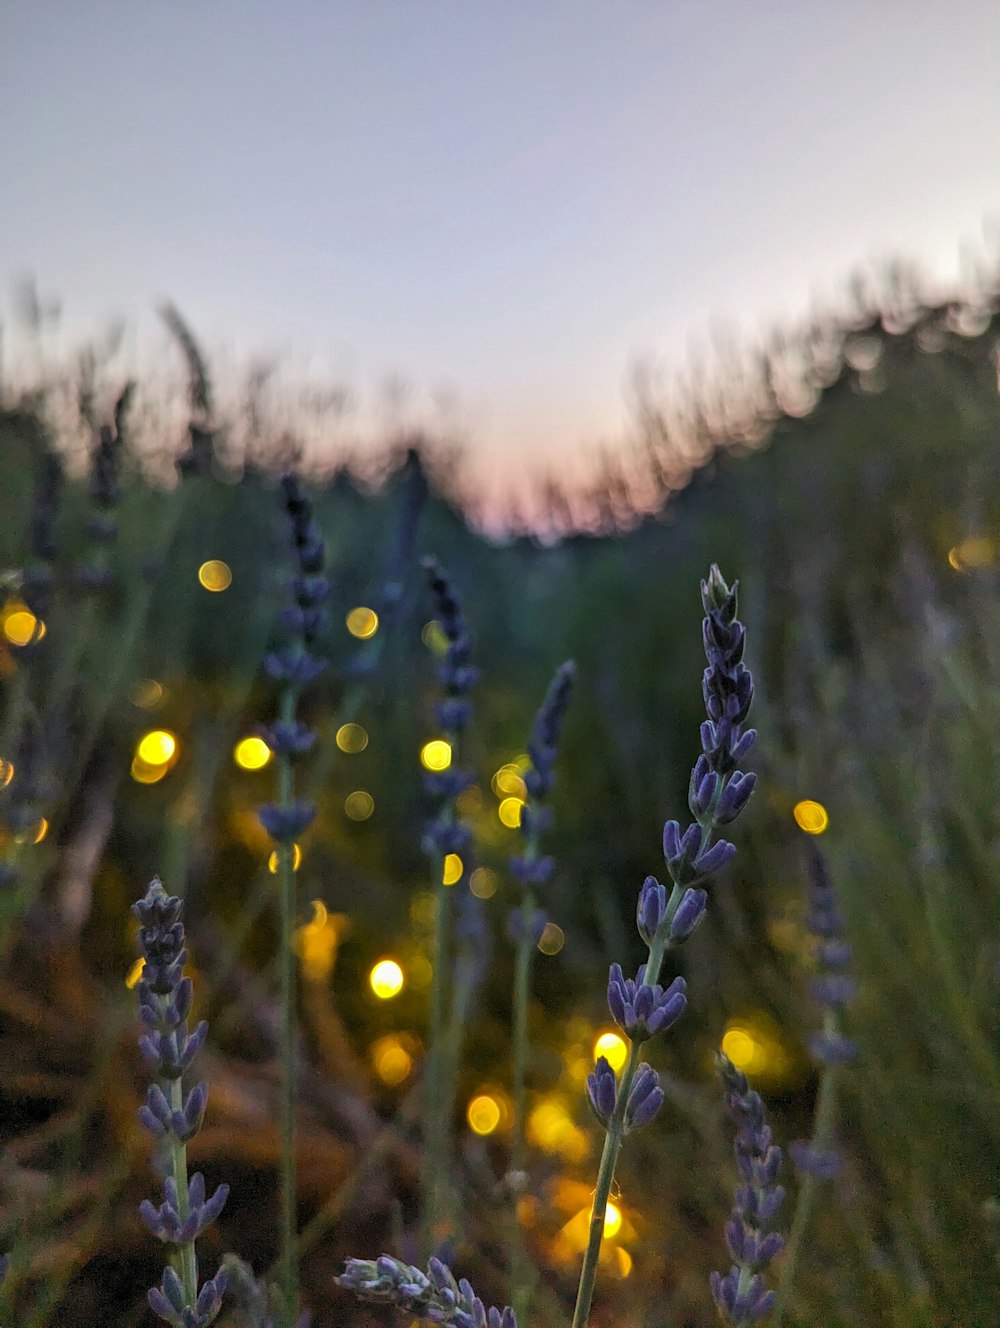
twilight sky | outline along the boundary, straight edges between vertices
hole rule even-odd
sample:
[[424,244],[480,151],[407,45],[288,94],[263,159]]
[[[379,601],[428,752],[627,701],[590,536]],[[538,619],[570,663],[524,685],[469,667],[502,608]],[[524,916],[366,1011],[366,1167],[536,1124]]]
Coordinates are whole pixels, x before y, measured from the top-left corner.
[[1000,214],[1000,6],[987,0],[701,0],[269,0],[0,0],[0,312],[7,314],[12,279],[29,271],[64,304],[60,345],[70,348],[120,314],[130,323],[124,354],[157,355],[166,342],[153,310],[164,295],[175,301],[211,353],[232,364],[275,353],[291,375],[343,381],[354,390],[358,425],[386,420],[384,382],[394,374],[410,386],[403,417],[430,422],[448,398],[477,469],[497,491],[522,484],[540,459],[562,468],[626,429],[628,370],[638,356],[680,369],[717,324],[748,338],[837,295],[846,274],[866,261],[901,252],[944,274],[957,272],[962,245],[980,249]]

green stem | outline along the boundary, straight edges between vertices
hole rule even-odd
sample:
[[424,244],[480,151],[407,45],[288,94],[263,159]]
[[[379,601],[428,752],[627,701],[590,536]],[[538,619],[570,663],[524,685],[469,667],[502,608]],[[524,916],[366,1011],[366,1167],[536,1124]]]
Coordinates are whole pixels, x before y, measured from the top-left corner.
[[[170,1131],[168,1147],[171,1171],[176,1187],[178,1203],[178,1214],[182,1223],[189,1217],[188,1179],[186,1146]],[[196,1305],[198,1296],[198,1277],[197,1260],[194,1241],[190,1240],[177,1248],[177,1255],[180,1265],[179,1274],[184,1287],[185,1304],[193,1309]],[[169,1081],[169,1099],[172,1111],[182,1111],[184,1098],[181,1079],[177,1078]]]
[[[604,1230],[606,1209],[625,1132],[624,1123],[628,1099],[638,1066],[641,1043],[632,1041],[623,1076],[618,1085],[614,1112],[608,1126],[600,1164],[592,1209],[588,1243],[581,1272],[572,1328],[585,1328],[589,1317]],[[668,945],[666,939],[672,919],[684,891],[676,885],[669,900],[664,921],[650,949],[645,982],[651,986],[656,984]]]
[[433,1253],[440,1214],[440,1184],[447,1154],[446,1123],[441,1106],[444,1054],[446,957],[450,946],[449,901],[443,882],[443,856],[435,855],[433,859],[435,914],[432,981],[430,1005],[429,1040],[424,1098],[425,1143],[423,1184],[424,1206],[422,1243],[425,1257]]
[[[280,997],[282,1005],[280,1131],[281,1135],[280,1232],[280,1283],[282,1290],[282,1328],[291,1328],[297,1315],[298,1295],[295,1129],[296,1066],[295,1047],[296,1012],[296,976],[293,951],[293,937],[296,913],[296,887],[294,867],[294,844],[282,841],[277,848],[280,897]],[[277,761],[277,799],[280,806],[289,807],[294,801],[294,775],[290,755],[282,754]],[[279,709],[281,720],[287,723],[295,722],[296,688],[289,686],[282,692]]]
[[511,1265],[512,1305],[519,1324],[527,1321],[533,1280],[517,1209],[517,1205],[526,1171],[525,1125],[526,1119],[526,1087],[528,1052],[528,1010],[534,950],[528,924],[536,905],[531,889],[526,887],[522,899],[522,928],[516,952],[513,997],[513,1080],[514,1118],[510,1168],[513,1180],[510,1261]]
[[[799,1258],[814,1206],[817,1178],[808,1172],[803,1175],[799,1189],[783,1262],[781,1280],[773,1313],[772,1328],[779,1328],[787,1308]],[[822,1070],[814,1115],[811,1143],[817,1150],[826,1150],[831,1146],[836,1109],[837,1066],[829,1065]],[[824,1019],[824,1032],[830,1036],[839,1032],[839,1020],[836,1011],[827,1009]]]

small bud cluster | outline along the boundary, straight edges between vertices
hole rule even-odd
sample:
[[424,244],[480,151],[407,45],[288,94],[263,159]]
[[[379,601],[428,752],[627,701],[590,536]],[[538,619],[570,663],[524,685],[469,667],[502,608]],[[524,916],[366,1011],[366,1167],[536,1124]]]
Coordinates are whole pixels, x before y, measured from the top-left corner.
[[509,858],[511,876],[521,884],[526,897],[520,906],[512,912],[508,925],[509,934],[515,942],[529,935],[536,944],[546,923],[544,913],[534,907],[533,890],[548,883],[555,869],[555,858],[539,854],[539,840],[549,825],[551,812],[545,803],[555,784],[555,767],[561,730],[575,680],[575,664],[568,660],[556,670],[534,722],[528,744],[531,765],[524,776],[527,799],[521,812],[520,829],[525,845],[524,851]]
[[[479,671],[472,663],[473,640],[450,580],[436,560],[429,558],[424,561],[435,603],[435,611],[447,644],[438,675],[445,694],[435,707],[436,719],[454,750],[466,727],[471,714],[470,693],[479,677]],[[424,850],[436,858],[452,853],[462,856],[467,871],[466,856],[471,847],[471,829],[454,818],[454,800],[475,781],[473,774],[454,761],[447,770],[428,773],[424,778],[425,789],[431,796],[440,800],[438,814],[427,827],[424,838]]]
[[[857,1049],[855,1043],[841,1031],[840,1022],[842,1010],[856,993],[857,983],[851,971],[852,951],[846,937],[842,918],[825,859],[818,847],[810,840],[805,846],[810,881],[806,925],[816,940],[817,973],[810,985],[811,995],[822,1011],[823,1026],[810,1040],[810,1053],[823,1074],[854,1061]],[[828,1140],[828,1128],[820,1132],[825,1137],[794,1141],[788,1149],[796,1171],[822,1180],[830,1179],[840,1172],[841,1154]]]
[[518,1328],[514,1312],[508,1305],[502,1310],[492,1307],[486,1308],[466,1279],[456,1280],[449,1267],[438,1258],[430,1258],[426,1274],[419,1269],[383,1254],[375,1261],[348,1259],[344,1273],[335,1280],[362,1300],[394,1306],[429,1322],[459,1328]]
[[140,1215],[153,1236],[182,1251],[182,1266],[187,1260],[195,1272],[187,1286],[170,1265],[165,1269],[160,1288],[152,1288],[147,1296],[154,1312],[174,1328],[207,1328],[219,1314],[228,1276],[223,1268],[198,1291],[194,1241],[220,1213],[228,1195],[228,1185],[222,1184],[208,1197],[201,1172],[187,1180],[185,1144],[200,1129],[207,1102],[207,1086],[198,1082],[185,1095],[181,1078],[203,1045],[208,1025],[203,1021],[189,1034],[187,1021],[192,1001],[192,982],[181,974],[187,957],[180,899],[167,895],[161,883],[154,879],[145,896],[131,909],[139,922],[139,944],[145,964],[137,988],[140,1017],[145,1029],[138,1046],[155,1076],[139,1114],[140,1122],[156,1137],[165,1174],[163,1202],[157,1207],[147,1199],[140,1206]]
[[99,548],[110,543],[117,537],[118,524],[115,512],[121,498],[121,471],[125,442],[125,421],[136,384],[129,382],[120,393],[115,405],[112,421],[101,425],[97,432],[90,460],[90,497],[92,510],[87,522],[87,533],[97,548],[94,559],[76,569],[75,579],[82,588],[93,590],[105,589],[112,584],[112,575]]
[[[293,704],[298,692],[325,672],[326,661],[312,652],[328,618],[324,606],[330,592],[329,582],[323,574],[326,545],[298,476],[290,474],[282,478],[283,503],[289,520],[296,569],[289,585],[288,599],[280,612],[280,620],[288,635],[287,643],[265,655],[264,670],[270,678],[283,684]],[[258,816],[266,831],[280,843],[291,844],[313,821],[316,807],[308,801],[294,801],[264,805]],[[282,716],[265,733],[266,742],[280,759],[293,760],[313,748],[316,732],[295,718],[294,713]]]
[[727,1244],[734,1263],[726,1276],[714,1271],[710,1279],[711,1291],[722,1320],[733,1328],[744,1328],[765,1318],[774,1305],[775,1293],[765,1288],[762,1272],[785,1245],[782,1235],[768,1230],[784,1199],[784,1190],[776,1182],[782,1159],[781,1150],[773,1144],[760,1095],[750,1089],[747,1079],[721,1051],[715,1056],[725,1091],[726,1109],[736,1125],[735,1156],[742,1182],[735,1191],[735,1204],[726,1227]]

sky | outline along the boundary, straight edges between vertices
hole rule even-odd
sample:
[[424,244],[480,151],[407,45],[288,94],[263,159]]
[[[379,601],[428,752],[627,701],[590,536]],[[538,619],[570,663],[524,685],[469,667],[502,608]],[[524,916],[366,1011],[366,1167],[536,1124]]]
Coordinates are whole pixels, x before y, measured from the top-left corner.
[[163,360],[170,352],[154,311],[165,296],[177,305],[223,372],[272,356],[289,378],[347,385],[357,426],[383,433],[387,422],[438,423],[462,432],[471,468],[490,494],[525,486],[543,469],[571,476],[600,443],[621,446],[630,429],[629,382],[635,363],[654,361],[679,374],[719,328],[746,342],[839,296],[848,273],[897,253],[948,276],[969,252],[995,244],[1000,207],[1000,7],[985,0],[788,0],[616,0],[269,0],[0,0],[0,284],[0,316],[8,315],[7,357],[17,345],[9,292],[26,273],[62,304],[58,345],[73,348],[121,316],[128,326],[122,354]]

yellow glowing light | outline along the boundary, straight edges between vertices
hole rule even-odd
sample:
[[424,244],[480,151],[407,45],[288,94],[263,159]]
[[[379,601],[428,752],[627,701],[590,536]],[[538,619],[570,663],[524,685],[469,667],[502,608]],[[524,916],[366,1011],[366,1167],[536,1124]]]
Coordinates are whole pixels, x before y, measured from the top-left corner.
[[300,958],[304,977],[311,982],[323,982],[328,978],[334,966],[338,944],[346,923],[345,915],[330,915],[322,900],[312,900],[313,918],[295,931],[294,938],[295,949]]
[[526,796],[526,790],[521,771],[518,765],[514,763],[508,763],[498,769],[492,777],[491,785],[497,797],[514,796],[523,800]]
[[370,793],[364,790],[356,790],[348,795],[344,804],[346,816],[355,821],[363,821],[368,819],[373,813],[375,805],[374,800]]
[[414,1063],[412,1054],[402,1040],[395,1034],[389,1034],[378,1039],[370,1048],[370,1055],[377,1076],[386,1086],[394,1087],[405,1081],[410,1074]]
[[562,929],[556,924],[548,921],[543,929],[537,948],[543,954],[551,956],[559,953],[565,944],[565,935]]
[[203,588],[211,592],[222,592],[229,588],[232,582],[232,573],[230,567],[222,560],[212,559],[203,563],[198,570],[198,579]]
[[628,1047],[625,1041],[616,1031],[605,1031],[599,1035],[594,1044],[593,1050],[594,1062],[602,1055],[616,1072],[624,1066],[628,1056]]
[[349,632],[355,637],[361,639],[368,639],[378,631],[379,621],[377,613],[369,607],[360,606],[351,610],[346,617],[346,624]]
[[[302,851],[298,843],[292,844],[292,870],[296,872],[299,868],[302,860]],[[280,863],[279,850],[275,849],[270,854],[268,860],[268,869],[273,875],[278,872]]]
[[461,880],[464,870],[464,865],[460,856],[454,853],[448,853],[444,859],[443,866],[442,883],[446,886],[453,885]]
[[37,845],[43,841],[48,832],[49,824],[46,818],[42,816],[34,829],[32,842]]
[[509,828],[515,829],[520,826],[522,810],[525,804],[522,798],[514,796],[508,796],[503,799],[498,808],[498,815],[502,823]]
[[165,730],[153,730],[143,736],[137,745],[135,756],[141,762],[150,767],[170,766],[177,754],[178,746],[175,735]]
[[134,989],[141,977],[144,970],[145,958],[141,956],[134,961],[125,979],[125,986],[130,990]]
[[154,679],[142,679],[135,683],[130,690],[130,698],[137,707],[145,709],[155,709],[164,699],[166,695],[166,690],[162,684]]
[[379,999],[390,999],[399,994],[404,984],[404,975],[401,967],[396,961],[389,959],[382,959],[375,964],[371,970],[369,980],[373,992]]
[[633,1267],[633,1259],[625,1248],[621,1246],[615,1246],[614,1249],[618,1275],[623,1279],[629,1276]]
[[0,787],[5,787],[9,785],[14,778],[15,770],[14,762],[0,758]]
[[499,1103],[490,1094],[479,1094],[470,1101],[467,1110],[467,1119],[470,1127],[474,1133],[483,1136],[493,1133],[501,1121],[501,1109]]
[[234,748],[233,755],[235,763],[241,768],[250,771],[255,771],[263,768],[271,761],[273,753],[267,743],[260,736],[249,736],[239,741]]
[[132,761],[130,773],[132,778],[137,782],[148,785],[154,784],[166,777],[170,770],[170,765],[152,765],[135,756]]
[[368,734],[364,727],[356,723],[346,723],[338,729],[335,738],[336,743],[339,749],[348,754],[356,754],[362,751],[367,747],[369,740]]
[[543,1100],[530,1111],[526,1126],[527,1135],[534,1144],[547,1152],[561,1155],[569,1161],[581,1161],[588,1149],[587,1136],[575,1123],[565,1104],[559,1098],[551,1097]]
[[497,874],[487,867],[478,867],[471,874],[469,885],[471,892],[480,899],[490,899],[496,892],[498,887]]
[[605,1238],[612,1238],[617,1234],[621,1227],[622,1223],[622,1214],[618,1207],[611,1201],[606,1204],[604,1223],[604,1234]]
[[442,655],[448,647],[448,638],[441,625],[437,620],[431,620],[424,625],[421,634],[421,639],[424,645],[435,655]]
[[970,536],[949,551],[948,558],[949,564],[956,570],[964,570],[968,568],[980,568],[988,566],[995,560],[996,546],[990,538],[985,536]]
[[39,619],[21,602],[14,602],[4,609],[2,618],[3,634],[11,645],[21,647],[42,639],[45,634],[45,624]]
[[797,803],[793,810],[793,815],[796,822],[803,831],[816,835],[823,833],[828,828],[829,820],[827,812],[823,805],[813,800],[804,800]]
[[450,766],[452,758],[452,749],[450,743],[443,739],[432,739],[424,744],[420,752],[420,759],[423,766],[427,769],[433,771],[443,771]]

